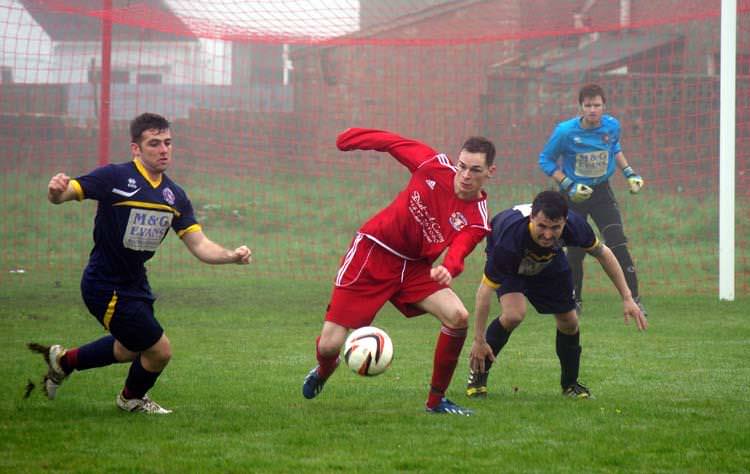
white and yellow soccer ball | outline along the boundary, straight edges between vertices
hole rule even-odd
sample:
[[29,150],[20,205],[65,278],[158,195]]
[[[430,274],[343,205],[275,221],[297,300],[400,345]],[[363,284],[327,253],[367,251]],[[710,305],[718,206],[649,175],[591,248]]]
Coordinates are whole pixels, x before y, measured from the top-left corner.
[[385,331],[373,326],[368,326],[357,329],[350,333],[345,342],[344,349],[344,358],[349,368],[356,373],[363,376],[373,376],[381,374],[390,366],[393,355],[393,347],[391,339]]

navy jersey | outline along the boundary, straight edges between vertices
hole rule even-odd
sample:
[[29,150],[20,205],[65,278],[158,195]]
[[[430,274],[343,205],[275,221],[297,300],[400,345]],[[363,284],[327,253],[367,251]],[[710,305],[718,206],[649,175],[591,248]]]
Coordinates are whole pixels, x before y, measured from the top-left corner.
[[606,114],[602,116],[600,126],[593,128],[581,128],[581,117],[575,117],[559,123],[550,137],[539,157],[539,167],[550,177],[559,167],[573,182],[594,186],[608,180],[614,172],[616,168],[615,156],[622,151],[620,143],[620,136],[621,128],[618,120],[611,116]]
[[485,280],[490,286],[497,287],[505,276],[524,276],[547,275],[568,270],[569,268],[563,247],[568,246],[582,247],[589,250],[600,243],[590,225],[579,215],[570,210],[560,239],[551,247],[541,247],[533,240],[529,228],[530,224],[531,204],[524,204],[502,211],[493,218],[491,224],[492,230],[487,239],[487,258],[485,268]]
[[149,260],[165,237],[170,227],[180,236],[201,229],[195,218],[192,206],[185,192],[163,173],[159,182],[151,181],[141,163],[136,160],[127,163],[106,165],[70,181],[79,199],[93,199],[98,201],[93,234],[94,244],[84,275],[85,280],[128,290],[150,296],[144,263]]

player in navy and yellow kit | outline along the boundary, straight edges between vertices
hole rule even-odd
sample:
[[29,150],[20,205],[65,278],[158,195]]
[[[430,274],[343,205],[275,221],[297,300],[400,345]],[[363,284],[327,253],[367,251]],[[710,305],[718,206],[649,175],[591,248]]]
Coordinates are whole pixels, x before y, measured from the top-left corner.
[[62,172],[52,177],[48,186],[48,200],[54,204],[75,200],[92,199],[98,201],[93,233],[94,245],[81,282],[82,295],[88,310],[111,334],[75,349],[66,349],[59,345],[46,346],[36,343],[28,344],[31,349],[43,354],[48,365],[48,372],[44,379],[44,388],[48,398],[54,399],[59,386],[73,370],[82,370],[105,366],[115,363],[132,362],[123,390],[117,396],[116,405],[123,410],[162,414],[170,412],[151,400],[147,394],[171,358],[170,342],[154,315],[153,304],[155,298],[149,285],[144,264],[152,257],[171,227],[190,251],[202,262],[214,264],[232,263],[247,264],[251,258],[251,250],[244,245],[230,251],[207,238],[195,218],[192,206],[185,192],[164,173],[172,161],[172,141],[169,122],[157,114],[145,113],[135,118],[130,124],[132,162],[106,165],[73,180]]
[[[569,196],[571,209],[586,219],[590,215],[597,226],[605,242],[613,252],[623,271],[629,288],[639,306],[644,310],[640,298],[636,270],[627,246],[627,239],[624,233],[622,219],[614,193],[608,181],[617,169],[621,170],[627,181],[632,194],[639,193],[645,182],[630,166],[622,150],[620,139],[621,129],[619,121],[611,115],[604,114],[606,99],[603,89],[594,83],[581,88],[579,95],[580,115],[559,123],[545,145],[539,157],[539,165],[543,172],[554,179],[560,185],[560,190]],[[583,264],[585,252],[578,248],[570,248],[568,255],[573,276],[578,312],[582,311]]]
[[[474,339],[470,355],[470,371],[467,395],[471,397],[487,396],[487,375],[492,363],[507,341],[511,333],[525,318],[527,298],[539,314],[554,314],[557,326],[556,350],[561,366],[561,384],[564,395],[586,399],[590,394],[589,390],[578,382],[580,354],[578,315],[575,310],[571,272],[563,247],[579,247],[597,259],[622,296],[625,322],[635,318],[638,330],[647,329],[647,321],[632,296],[617,261],[609,248],[598,241],[590,225],[581,217],[569,211],[565,196],[555,191],[544,191],[537,195],[531,205],[520,205],[497,214],[491,221],[491,233],[487,238],[487,256],[483,278],[477,291],[475,307],[476,319]],[[493,293],[496,293],[502,307],[501,315],[493,320],[485,331]]]

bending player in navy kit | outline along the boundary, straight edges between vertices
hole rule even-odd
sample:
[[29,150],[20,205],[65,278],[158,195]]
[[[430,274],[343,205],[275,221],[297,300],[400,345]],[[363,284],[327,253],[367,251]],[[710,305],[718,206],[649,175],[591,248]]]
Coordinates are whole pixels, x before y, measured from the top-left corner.
[[[646,313],[640,298],[636,270],[627,246],[627,239],[624,233],[621,214],[609,180],[617,169],[621,170],[627,181],[632,194],[639,193],[644,184],[644,179],[631,168],[623,152],[620,141],[621,126],[618,120],[610,115],[604,114],[606,99],[603,89],[595,84],[587,84],[579,92],[580,115],[559,123],[539,156],[539,165],[543,172],[554,179],[559,185],[561,191],[570,197],[570,209],[586,219],[590,215],[597,226],[605,242],[609,246],[623,270],[626,281],[637,304]],[[577,312],[582,313],[583,263],[585,252],[579,248],[569,248],[568,255],[574,283]]]
[[73,349],[66,349],[59,345],[46,346],[36,343],[29,343],[29,348],[43,355],[49,368],[42,384],[48,399],[54,399],[61,383],[75,370],[84,370],[119,363],[132,362],[123,389],[116,397],[116,405],[125,411],[163,414],[171,412],[151,400],[147,394],[171,358],[171,343],[154,315],[153,304],[155,299],[148,282],[144,263],[151,258],[171,227],[193,255],[203,262],[211,264],[239,263],[249,264],[252,250],[243,245],[233,250],[227,249],[208,239],[195,219],[192,206],[185,192],[164,173],[172,162],[172,141],[169,121],[158,115],[144,112],[130,123],[132,162],[106,165],[74,179],[61,172],[53,176],[48,185],[48,198],[54,205],[73,200],[93,199],[98,201],[94,227],[94,246],[81,281],[82,296],[89,311],[110,334],[87,344]]
[[[566,198],[557,191],[544,191],[537,195],[531,205],[520,205],[497,214],[491,221],[491,232],[487,239],[487,256],[483,279],[476,293],[474,339],[470,355],[470,371],[466,394],[471,397],[486,397],[488,371],[513,331],[525,319],[527,298],[539,314],[554,314],[557,327],[556,350],[561,366],[561,387],[564,395],[577,398],[588,398],[591,392],[578,382],[580,353],[578,316],[575,310],[571,273],[563,246],[580,247],[597,259],[622,297],[625,322],[635,319],[638,330],[647,329],[647,320],[634,300],[615,257],[608,247],[599,242],[589,224],[574,212],[569,212]],[[486,327],[493,293],[501,303],[502,313]]]

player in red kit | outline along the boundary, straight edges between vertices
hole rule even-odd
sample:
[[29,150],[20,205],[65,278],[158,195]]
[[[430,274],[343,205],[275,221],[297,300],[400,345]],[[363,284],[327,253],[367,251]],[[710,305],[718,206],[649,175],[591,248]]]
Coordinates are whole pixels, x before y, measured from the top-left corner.
[[[482,188],[494,171],[495,148],[492,142],[482,137],[471,137],[463,145],[455,165],[443,154],[420,142],[381,130],[350,128],[338,136],[337,147],[341,150],[375,150],[388,153],[409,169],[412,175],[406,188],[397,195],[393,202],[371,218],[359,229],[341,263],[321,333],[317,340],[316,353],[318,365],[309,372],[303,384],[303,397],[310,399],[316,397],[339,363],[339,354],[349,331],[371,324],[380,308],[389,301],[408,318],[431,312],[442,324],[435,351],[431,387],[426,406],[428,412],[470,415],[472,411],[456,405],[444,397],[466,337],[469,313],[449,285],[463,270],[464,260],[489,231],[486,195]],[[447,248],[442,264],[432,265]]]

